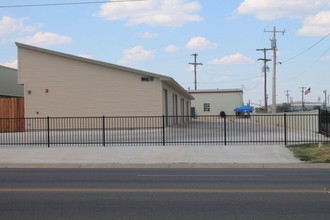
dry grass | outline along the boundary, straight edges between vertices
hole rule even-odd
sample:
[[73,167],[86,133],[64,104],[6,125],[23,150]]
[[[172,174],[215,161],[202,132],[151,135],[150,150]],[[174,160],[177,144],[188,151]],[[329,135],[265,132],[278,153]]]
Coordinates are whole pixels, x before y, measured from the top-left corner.
[[288,147],[294,154],[296,157],[303,161],[313,162],[314,163],[330,163],[330,144],[325,144],[321,145],[317,144],[305,144],[307,145],[294,146]]

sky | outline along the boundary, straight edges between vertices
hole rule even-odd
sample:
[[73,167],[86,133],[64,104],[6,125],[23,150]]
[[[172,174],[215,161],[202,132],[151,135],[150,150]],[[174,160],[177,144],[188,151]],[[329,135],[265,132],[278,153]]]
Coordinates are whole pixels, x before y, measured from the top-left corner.
[[[294,101],[302,101],[302,91],[311,88],[311,92],[304,96],[304,102],[324,102],[326,90],[330,95],[330,0],[154,0],[115,0],[111,1],[85,0],[0,0],[0,65],[17,68],[17,50],[15,41],[39,47],[147,71],[172,77],[185,89],[194,89],[194,71],[193,66],[194,58],[191,54],[198,53],[197,62],[204,64],[197,66],[197,89],[243,89],[245,105],[249,102],[256,107],[264,104],[264,84],[263,61],[257,59],[263,58],[263,53],[255,49],[271,48],[272,30],[276,27],[277,50],[276,77],[276,103],[286,103],[288,97]],[[268,104],[272,102],[273,61],[266,62],[269,68],[266,78],[267,84]],[[63,5],[20,7],[24,5],[40,5],[53,3],[85,3]],[[267,59],[273,59],[271,50],[267,50]]]

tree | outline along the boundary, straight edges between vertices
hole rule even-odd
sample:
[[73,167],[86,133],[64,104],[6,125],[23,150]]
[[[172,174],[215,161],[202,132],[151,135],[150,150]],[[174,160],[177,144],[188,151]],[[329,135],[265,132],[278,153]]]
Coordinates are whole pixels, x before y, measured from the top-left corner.
[[277,112],[290,112],[291,110],[291,105],[286,103],[284,103],[282,104],[277,106]]

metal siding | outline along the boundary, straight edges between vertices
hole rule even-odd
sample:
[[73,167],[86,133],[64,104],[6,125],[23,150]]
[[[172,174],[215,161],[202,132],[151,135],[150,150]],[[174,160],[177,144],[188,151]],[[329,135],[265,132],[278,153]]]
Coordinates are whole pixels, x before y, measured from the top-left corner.
[[[161,81],[155,78],[152,82],[141,82],[141,75],[111,68],[54,55],[26,49],[24,48],[19,48],[19,57],[20,81],[25,84],[26,101],[26,117],[47,116],[99,116],[103,115],[112,116],[119,115],[123,116],[128,115],[162,115],[162,102]],[[29,89],[32,94],[26,94]]]

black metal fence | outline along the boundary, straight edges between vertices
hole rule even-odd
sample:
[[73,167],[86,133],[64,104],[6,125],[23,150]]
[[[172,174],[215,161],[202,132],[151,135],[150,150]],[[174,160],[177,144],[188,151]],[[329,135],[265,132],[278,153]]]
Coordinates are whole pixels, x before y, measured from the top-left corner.
[[305,143],[318,143],[330,142],[330,138],[320,129],[325,127],[327,130],[328,121],[324,122],[322,114],[304,114],[296,115],[282,114],[280,115],[252,115],[247,118],[234,116],[199,116],[195,118],[178,116],[178,117],[155,116],[145,117],[60,117],[34,118],[0,118],[0,126],[7,127],[15,127],[17,123],[24,124],[24,129],[16,130],[0,131],[0,146],[45,146],[49,147],[57,145],[86,145],[105,146],[128,145],[180,145],[201,144],[229,145],[238,144],[278,144],[291,145]]
[[327,111],[327,109],[322,109],[320,110],[319,111],[319,129],[320,133],[325,134],[323,135],[329,136],[330,134],[330,112]]

